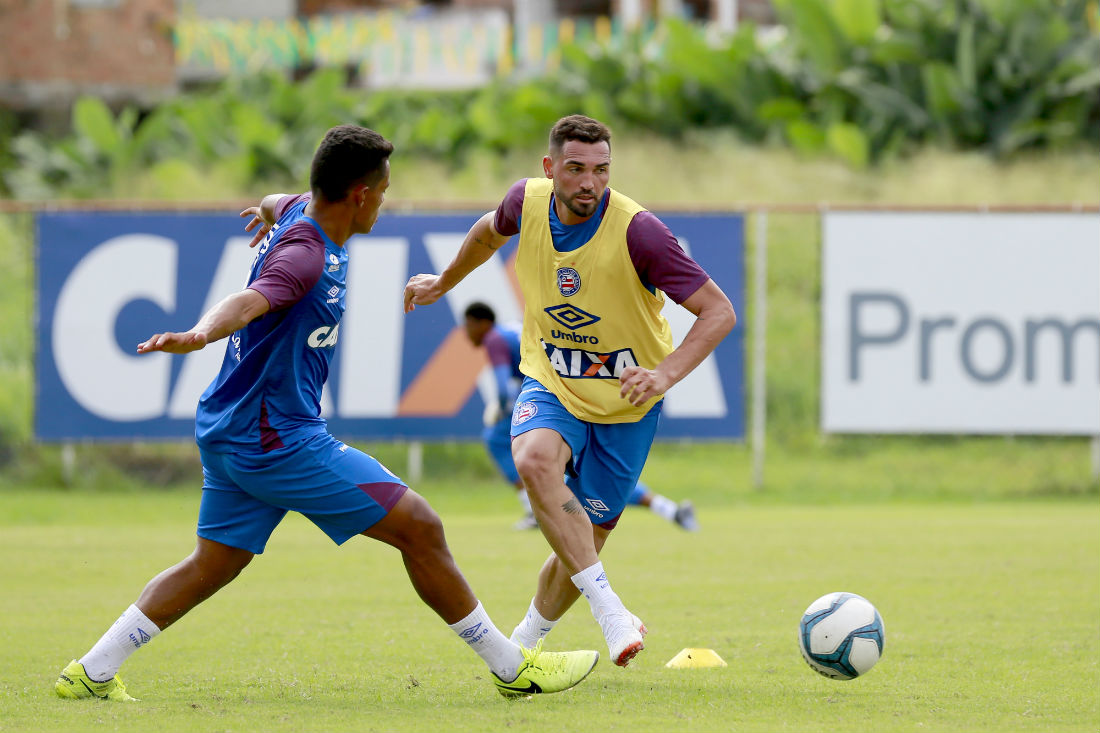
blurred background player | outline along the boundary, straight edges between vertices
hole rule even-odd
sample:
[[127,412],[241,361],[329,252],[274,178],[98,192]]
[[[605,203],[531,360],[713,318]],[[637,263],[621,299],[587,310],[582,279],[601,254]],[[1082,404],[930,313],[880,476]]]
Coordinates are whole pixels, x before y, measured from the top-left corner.
[[[495,400],[487,400],[482,436],[489,454],[505,478],[515,487],[525,515],[513,525],[516,530],[537,529],[538,525],[531,508],[530,500],[512,458],[510,430],[511,416],[523,375],[520,370],[521,356],[520,342],[521,332],[519,324],[497,323],[495,312],[488,304],[476,300],[465,309],[465,331],[473,345],[485,348],[495,379],[496,389]],[[698,531],[699,527],[693,503],[686,499],[678,503],[668,497],[654,492],[639,481],[627,499],[627,504],[646,507],[662,518],[690,531]]]

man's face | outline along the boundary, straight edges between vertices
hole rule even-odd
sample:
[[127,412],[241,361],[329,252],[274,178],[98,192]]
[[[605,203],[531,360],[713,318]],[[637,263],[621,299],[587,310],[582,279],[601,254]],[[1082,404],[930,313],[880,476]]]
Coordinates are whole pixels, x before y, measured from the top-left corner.
[[487,320],[479,319],[467,316],[465,319],[465,331],[470,341],[476,346],[480,347],[485,336],[492,327],[492,322]]
[[385,193],[389,186],[389,163],[387,159],[384,163],[383,176],[372,186],[361,188],[355,195],[360,197],[360,204],[355,219],[355,231],[360,234],[366,234],[371,231],[378,218],[380,208],[385,200]]
[[545,156],[543,162],[545,175],[553,180],[556,203],[556,213],[564,224],[575,224],[584,221],[595,213],[606,190],[609,178],[610,158],[610,147],[607,142],[587,143],[568,139],[564,144],[560,153]]

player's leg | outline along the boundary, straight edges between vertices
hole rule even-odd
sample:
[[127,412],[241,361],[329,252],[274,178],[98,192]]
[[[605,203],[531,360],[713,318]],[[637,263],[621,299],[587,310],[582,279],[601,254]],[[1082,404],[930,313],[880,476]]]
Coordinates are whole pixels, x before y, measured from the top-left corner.
[[[619,520],[631,493],[635,490],[656,430],[661,408],[658,404],[641,420],[635,423],[590,426],[588,439],[582,449],[574,454],[574,471],[567,479],[568,486],[581,503],[588,509],[594,528],[594,540],[600,540],[600,547]],[[601,625],[613,662],[624,667],[643,647],[644,625],[629,611],[615,592],[611,590],[603,564],[599,563],[592,568],[571,577],[572,582],[589,602],[593,615]],[[536,605],[555,611],[568,607],[569,598],[558,594],[569,591],[559,580],[540,587],[540,594],[535,598]],[[548,575],[551,579],[557,575],[552,564]]]
[[[618,473],[617,480],[607,483],[599,465],[605,461],[596,440],[596,427],[572,417],[553,395],[528,378],[518,398],[512,421],[513,451],[517,467],[529,491],[540,527],[573,584],[589,602],[593,615],[600,624],[615,663],[624,666],[644,645],[632,622],[633,617],[613,589],[598,555],[591,524],[608,523],[610,528],[621,513],[630,490],[637,482],[649,444],[636,456],[632,454],[626,466],[616,457],[612,471]],[[651,442],[656,425],[658,409],[638,433]],[[584,493],[580,488],[582,483],[601,487],[600,492]],[[562,477],[569,468],[569,486]],[[582,481],[578,477],[587,472],[590,476]],[[550,607],[557,608],[558,601],[550,601]],[[595,446],[594,458],[588,458]]]
[[204,488],[199,515],[196,549],[181,562],[163,571],[149,581],[134,604],[129,607],[83,657],[73,661],[64,669],[55,686],[58,695],[69,698],[103,698],[115,700],[132,700],[116,673],[128,657],[193,608],[233,580],[249,563],[255,554],[263,551],[267,539],[286,511],[270,506],[241,491],[233,482],[224,464],[225,456],[203,452]]
[[293,455],[293,462],[279,468],[287,484],[310,488],[297,492],[279,491],[283,504],[304,514],[339,545],[359,533],[398,548],[411,582],[418,595],[490,666],[496,686],[505,696],[564,690],[578,683],[592,670],[598,658],[597,652],[526,652],[499,632],[459,570],[449,550],[440,517],[425,500],[372,457],[325,434],[313,437]]
[[533,513],[526,488],[520,478],[512,456],[510,429],[510,415],[485,428],[482,435],[488,453],[502,475],[516,490],[516,495],[523,511],[523,517],[515,523],[514,529],[537,529],[538,525]]
[[366,531],[365,535],[389,544],[400,551],[411,582],[421,599],[439,615],[489,666],[499,692],[508,697],[544,692],[554,692],[570,688],[587,676],[599,658],[596,652],[543,652],[539,644],[532,650],[524,649],[505,637],[497,628],[459,570],[447,545],[441,520],[427,501],[409,489],[385,516]]
[[627,502],[630,505],[648,507],[652,504],[653,494],[646,485],[638,481],[628,497]]
[[[555,554],[551,554],[540,571],[536,593],[523,620],[515,627],[510,638],[525,647],[532,647],[547,636],[560,619],[580,596],[580,592],[573,583],[570,574]],[[609,529],[593,524],[594,539],[598,552],[602,549],[610,533]],[[648,632],[642,621],[635,616],[634,623],[639,632],[644,636]]]
[[663,519],[676,524],[687,531],[698,531],[699,525],[695,515],[695,510],[692,502],[686,499],[678,503],[672,499],[659,493],[653,491],[643,483],[639,481],[628,498],[628,504],[646,507]]
[[519,473],[528,489],[528,493],[535,516],[544,535],[553,550],[575,574],[599,561],[593,541],[590,522],[585,509],[566,485],[563,476],[572,455],[572,450],[560,433],[553,429],[539,427],[527,430],[515,436],[513,443],[513,453]]
[[238,576],[254,557],[254,552],[198,537],[195,550],[181,562],[163,571],[152,579],[145,587],[135,604],[159,630],[163,630],[181,618],[197,605],[211,596]]

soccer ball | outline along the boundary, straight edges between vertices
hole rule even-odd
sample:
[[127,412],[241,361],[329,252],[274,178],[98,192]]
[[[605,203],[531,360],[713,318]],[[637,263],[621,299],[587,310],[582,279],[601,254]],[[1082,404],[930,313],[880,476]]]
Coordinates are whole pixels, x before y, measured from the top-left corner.
[[817,599],[806,609],[799,624],[799,643],[802,655],[810,667],[822,675],[839,680],[849,680],[868,672],[880,658],[884,647],[885,631],[883,620],[874,606],[862,596],[845,592],[834,592]]

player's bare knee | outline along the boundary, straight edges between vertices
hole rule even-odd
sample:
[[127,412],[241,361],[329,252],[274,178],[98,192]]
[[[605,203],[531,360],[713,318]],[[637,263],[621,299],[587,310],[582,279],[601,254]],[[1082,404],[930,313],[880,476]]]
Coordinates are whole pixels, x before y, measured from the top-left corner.
[[517,471],[526,486],[536,485],[547,478],[560,477],[563,472],[555,453],[536,447],[529,447],[519,451],[513,456]]
[[209,580],[212,585],[223,586],[236,578],[251,561],[255,554],[242,549],[227,546],[200,538],[195,550],[189,557],[187,561],[200,576]]
[[413,499],[406,508],[404,519],[397,536],[401,549],[423,550],[432,547],[445,545],[442,521],[437,513],[423,497],[413,494]]

